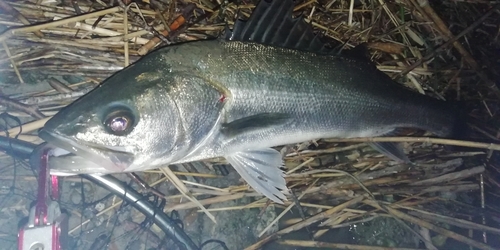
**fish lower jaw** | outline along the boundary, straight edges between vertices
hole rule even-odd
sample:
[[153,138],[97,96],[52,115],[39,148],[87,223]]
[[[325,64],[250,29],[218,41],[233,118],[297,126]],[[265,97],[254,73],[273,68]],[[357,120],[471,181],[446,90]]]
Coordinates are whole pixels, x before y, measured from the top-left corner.
[[72,140],[57,134],[42,130],[39,134],[39,136],[51,145],[55,146],[52,151],[52,156],[49,160],[51,165],[51,173],[68,174],[106,174],[127,172],[127,170],[132,163],[134,159],[133,155],[118,151],[113,150],[106,147],[102,148],[96,148],[83,144],[76,143]]

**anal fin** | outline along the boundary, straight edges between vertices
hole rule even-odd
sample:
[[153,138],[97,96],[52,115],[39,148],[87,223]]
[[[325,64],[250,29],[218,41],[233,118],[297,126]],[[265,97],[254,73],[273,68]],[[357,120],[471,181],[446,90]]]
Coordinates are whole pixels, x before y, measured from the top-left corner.
[[264,195],[273,201],[280,204],[287,200],[285,194],[288,194],[288,190],[284,176],[284,172],[279,168],[283,166],[283,162],[281,154],[276,150],[269,148],[265,148],[265,149],[251,150],[233,153],[225,156],[227,160],[251,187],[258,192]]
[[[376,150],[393,160],[398,162],[407,163],[412,163],[404,151],[401,143],[393,142],[368,142],[367,144],[369,145]],[[401,128],[397,128],[393,130],[388,132],[387,132],[380,136],[383,136],[381,137],[393,136],[397,136],[402,134],[403,133],[403,129]]]
[[400,162],[409,163],[411,162],[405,153],[400,143],[388,142],[369,142],[368,145],[380,152],[393,160]]

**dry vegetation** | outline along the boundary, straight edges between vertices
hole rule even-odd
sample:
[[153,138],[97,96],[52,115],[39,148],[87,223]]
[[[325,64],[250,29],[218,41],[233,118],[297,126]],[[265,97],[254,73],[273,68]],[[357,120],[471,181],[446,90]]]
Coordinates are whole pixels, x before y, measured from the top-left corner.
[[[499,90],[496,84],[500,78],[500,14],[498,1],[472,0],[449,0],[428,2],[424,0],[301,0],[295,9],[297,14],[301,14],[332,43],[344,44],[347,50],[365,42],[379,69],[416,91],[442,99],[465,101],[473,136],[467,141],[434,139],[419,131],[407,131],[407,137],[384,138],[379,140],[402,141],[416,166],[394,164],[365,145],[367,139],[345,140],[324,140],[285,147],[288,185],[297,197],[284,205],[285,212],[298,205],[304,213],[297,220],[284,222],[287,226],[269,235],[247,249],[257,249],[264,244],[294,231],[322,222],[322,228],[313,230],[316,238],[332,229],[387,216],[414,226],[412,230],[424,241],[427,248],[440,247],[434,236],[441,235],[480,249],[495,249],[491,240],[499,237],[500,208],[494,201],[498,197],[500,157],[498,141],[500,137]],[[90,90],[108,76],[130,64],[158,45],[218,36],[225,29],[225,23],[232,24],[238,12],[243,18],[249,16],[256,1],[232,1],[221,5],[215,0],[116,1],[114,5],[108,1],[61,1],[38,0],[12,1],[0,0],[0,28],[5,27],[0,39],[0,81],[2,86],[35,85],[42,80],[52,86],[54,90],[0,95],[0,109],[25,121],[20,135],[18,127],[9,128],[8,134],[32,142],[40,143],[35,131],[59,109]],[[147,180],[156,180],[150,186],[169,180],[186,195],[199,198],[180,202],[182,195],[166,197],[169,202],[164,211],[196,208],[253,194],[245,185],[222,189],[180,180],[186,174],[163,169],[146,173]],[[377,249],[373,247],[310,241],[281,240],[280,244],[302,246],[359,249]],[[242,207],[227,207],[226,210],[258,208],[271,205],[265,198]],[[79,80],[66,85],[54,75]],[[467,230],[469,234],[455,232],[444,224]],[[466,205],[460,197],[465,193],[473,201]],[[462,146],[459,151],[446,149],[444,145]],[[218,176],[197,174],[200,179]],[[214,160],[206,163],[207,167],[219,163]],[[216,211],[202,209],[207,215]]]

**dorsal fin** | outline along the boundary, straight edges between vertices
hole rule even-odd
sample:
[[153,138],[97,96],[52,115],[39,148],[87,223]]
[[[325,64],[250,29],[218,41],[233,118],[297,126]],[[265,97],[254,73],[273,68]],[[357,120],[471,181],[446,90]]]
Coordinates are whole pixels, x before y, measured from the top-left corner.
[[225,33],[224,39],[232,41],[243,41],[252,42],[280,47],[305,51],[323,54],[329,54],[332,50],[327,44],[321,41],[319,35],[314,34],[310,24],[306,23],[302,16],[295,18],[292,17],[294,2],[293,0],[261,0],[256,6],[248,20],[237,19],[232,30],[227,29]]

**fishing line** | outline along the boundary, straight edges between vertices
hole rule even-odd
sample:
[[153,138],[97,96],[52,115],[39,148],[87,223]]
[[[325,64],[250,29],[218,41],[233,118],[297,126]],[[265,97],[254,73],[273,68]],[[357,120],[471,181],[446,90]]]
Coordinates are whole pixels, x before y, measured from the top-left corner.
[[[0,118],[4,120],[5,126],[2,127],[7,138],[10,138],[9,128],[9,124],[8,120],[11,119],[17,122],[17,126],[19,127],[19,131],[15,136],[14,138],[17,139],[18,137],[22,132],[22,124],[19,118],[11,115],[6,112],[4,112],[0,114]],[[17,158],[12,156],[13,166],[13,177],[11,185],[9,189],[9,193],[0,201],[0,207],[3,207],[3,203],[7,201],[7,198],[11,198],[14,193],[16,183],[17,171]],[[15,152],[11,140],[8,140],[9,148],[10,152]]]
[[[119,208],[116,214],[116,218],[113,224],[113,226],[111,230],[108,234],[106,241],[107,242],[106,245],[107,245],[111,242],[111,238],[119,220],[118,218],[119,214],[119,211],[123,209],[124,207],[128,205],[128,202],[125,201],[121,203]],[[131,181],[127,184],[126,185],[130,187],[132,182],[132,180],[129,180]],[[126,189],[125,194],[126,196],[127,191]],[[148,220],[147,216],[145,219],[146,220]],[[140,229],[139,227],[138,231]]]

